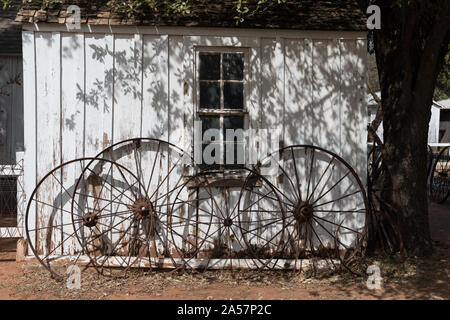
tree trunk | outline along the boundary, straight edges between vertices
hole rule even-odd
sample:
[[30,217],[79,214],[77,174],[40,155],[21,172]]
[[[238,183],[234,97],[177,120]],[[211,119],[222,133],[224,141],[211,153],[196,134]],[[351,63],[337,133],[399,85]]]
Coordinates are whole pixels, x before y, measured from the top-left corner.
[[387,171],[383,178],[383,189],[381,198],[390,212],[383,217],[389,218],[384,221],[390,231],[388,240],[396,245],[395,250],[411,255],[429,255],[432,251],[432,244],[429,227],[427,189],[427,149],[428,131],[434,87],[444,56],[447,51],[450,37],[450,5],[447,1],[435,2],[432,6],[418,1],[409,3],[404,0],[398,10],[392,7],[389,1],[379,0],[375,3],[382,5],[382,29],[374,32],[374,42],[380,81],[384,132],[383,161]]
[[[414,112],[413,100],[410,105],[393,105],[389,107],[383,106],[384,116],[383,122],[384,130],[384,142],[383,157],[388,173],[385,177],[382,200],[388,203],[393,210],[396,220],[396,226],[390,226],[396,233],[398,250],[413,255],[426,255],[431,253],[432,245],[429,228],[428,215],[427,182],[427,166],[426,162],[427,152],[427,139],[428,125],[431,112]],[[403,113],[404,120],[399,122],[398,113]],[[401,95],[410,94],[403,91]],[[385,105],[390,102],[386,100]]]
[[393,230],[390,241],[396,245],[395,250],[411,255],[429,255],[432,251],[432,244],[430,234],[428,217],[427,180],[427,142],[429,122],[431,117],[431,107],[433,88],[430,84],[431,79],[420,79],[415,66],[417,61],[402,57],[401,50],[392,50],[384,42],[386,38],[378,37],[377,60],[381,66],[380,78],[382,98],[383,122],[384,133],[383,160],[387,171],[383,178],[383,191],[381,195],[382,200],[388,205],[393,220],[388,221],[391,225],[387,229]]

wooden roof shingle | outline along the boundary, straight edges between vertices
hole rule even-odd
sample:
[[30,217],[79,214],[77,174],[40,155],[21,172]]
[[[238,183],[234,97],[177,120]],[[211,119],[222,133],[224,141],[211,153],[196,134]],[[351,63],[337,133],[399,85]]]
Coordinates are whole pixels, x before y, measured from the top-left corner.
[[[139,17],[128,18],[123,15],[114,12],[112,8],[107,6],[107,0],[72,0],[57,4],[52,4],[44,10],[35,0],[31,3],[26,3],[17,16],[16,21],[28,23],[44,22],[49,23],[65,23],[68,16],[67,9],[69,5],[79,5],[81,15],[81,23],[108,25],[133,25],[166,26],[211,27],[267,28],[272,29],[325,30],[366,31],[366,17],[359,7],[357,0],[312,0],[290,1],[281,5],[271,5],[264,7],[264,10],[248,15],[242,23],[236,25],[234,0],[195,0],[188,15],[176,14],[158,14],[149,11]],[[249,0],[250,13],[256,8],[257,0]]]

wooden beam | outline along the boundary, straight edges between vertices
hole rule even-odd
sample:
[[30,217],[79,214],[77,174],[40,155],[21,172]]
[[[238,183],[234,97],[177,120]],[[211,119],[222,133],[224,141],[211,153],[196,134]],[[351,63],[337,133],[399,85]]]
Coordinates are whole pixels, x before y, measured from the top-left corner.
[[[312,267],[319,269],[333,269],[341,263],[335,259],[331,260],[291,259],[281,259],[268,262],[263,259],[259,260],[253,259],[192,259],[187,263],[186,268],[191,269],[224,270],[222,269],[251,270],[256,270],[262,267],[266,264],[273,270],[306,270]],[[150,258],[137,257],[117,256],[112,257],[107,257],[104,266],[115,268],[126,267],[125,263],[133,268],[144,268],[167,269],[172,269],[183,266],[183,260],[179,258],[169,259],[171,258]],[[56,256],[47,258],[51,261],[50,265],[63,265],[75,260],[76,256]],[[86,265],[90,262],[89,257],[85,256],[79,256],[77,263],[79,265]],[[37,261],[33,255],[25,258],[26,261]],[[102,264],[105,258],[100,257],[96,257],[98,263]]]

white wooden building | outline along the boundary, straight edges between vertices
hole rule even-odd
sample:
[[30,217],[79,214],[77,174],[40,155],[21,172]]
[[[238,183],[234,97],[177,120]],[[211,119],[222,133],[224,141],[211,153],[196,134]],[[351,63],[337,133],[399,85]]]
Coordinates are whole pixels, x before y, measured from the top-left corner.
[[[433,101],[431,108],[431,116],[429,124],[428,139],[428,144],[433,147],[444,146],[450,144],[450,131],[449,127],[450,111],[450,99],[439,101]],[[369,119],[369,124],[375,119],[378,107],[378,105],[370,93],[367,96],[367,100]],[[377,134],[382,141],[383,139],[383,128],[381,123],[377,131]],[[377,96],[380,97],[382,92],[376,92]]]
[[430,145],[435,146],[442,144],[442,146],[450,144],[450,99],[439,101],[433,101],[432,108],[432,113],[430,123],[429,133],[429,137],[428,141]]
[[[210,4],[194,8],[191,17],[187,17],[142,21],[113,18],[105,7],[82,7],[80,29],[73,29],[67,23],[66,5],[57,5],[46,10],[30,7],[20,13],[17,20],[22,22],[24,92],[25,188],[28,198],[37,183],[48,171],[64,162],[76,158],[94,156],[112,143],[135,137],[150,137],[169,141],[192,155],[194,147],[194,120],[213,115],[217,120],[231,115],[236,118],[231,128],[280,130],[281,145],[310,144],[325,148],[343,157],[356,171],[365,185],[367,162],[367,108],[365,96],[367,46],[364,15],[360,11],[335,4],[321,6],[321,1],[293,11],[284,10],[280,16],[270,12],[258,18],[251,18],[237,28],[230,12],[231,1],[225,1],[223,6],[206,0]],[[209,66],[207,72],[200,71],[200,62]],[[234,80],[227,84],[225,72],[229,72]],[[216,112],[204,112],[205,105]],[[261,139],[259,149],[266,142]]]

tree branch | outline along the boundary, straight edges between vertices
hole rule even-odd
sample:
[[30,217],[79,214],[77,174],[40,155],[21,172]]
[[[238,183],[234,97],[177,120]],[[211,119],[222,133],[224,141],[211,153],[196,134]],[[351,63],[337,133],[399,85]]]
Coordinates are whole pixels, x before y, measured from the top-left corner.
[[370,93],[377,104],[378,107],[375,119],[372,121],[369,127],[369,133],[371,133],[370,131],[376,132],[378,129],[382,121],[383,117],[382,108],[382,104],[381,100],[375,92],[374,92],[369,83],[367,83],[368,88]]
[[425,47],[423,51],[416,78],[414,88],[421,88],[421,92],[414,90],[415,98],[419,101],[418,105],[424,105],[429,98],[430,94],[432,96],[436,80],[439,70],[439,60],[443,58],[443,50],[447,50],[450,32],[450,3],[446,2],[443,8],[438,13],[434,24],[430,31],[425,43]]

